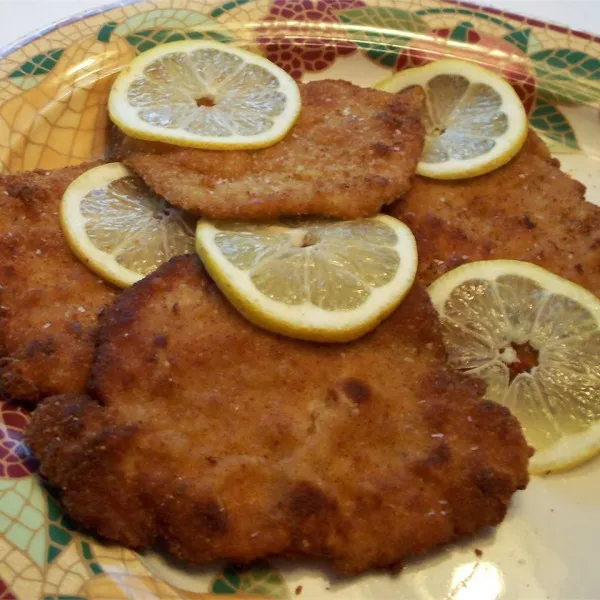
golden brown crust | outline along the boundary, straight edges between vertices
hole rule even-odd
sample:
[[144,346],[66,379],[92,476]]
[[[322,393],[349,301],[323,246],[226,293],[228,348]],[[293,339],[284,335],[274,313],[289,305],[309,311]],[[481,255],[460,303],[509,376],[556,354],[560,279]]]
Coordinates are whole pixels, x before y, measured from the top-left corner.
[[449,270],[465,262],[492,259],[515,259],[535,263],[600,295],[600,207],[585,201],[585,186],[560,171],[557,161],[552,159],[545,144],[531,131],[524,147],[510,163],[487,175],[461,181],[436,181],[416,176],[408,194],[390,208],[391,214],[407,223],[417,238],[419,254],[419,276],[426,285]]
[[516,422],[507,409],[482,400],[482,383],[448,370],[437,319],[424,289],[417,284],[395,313],[370,334],[356,342],[342,345],[320,344],[289,339],[257,329],[230,307],[194,258],[180,256],[125,292],[102,315],[97,356],[93,368],[93,391],[103,407],[84,397],[49,398],[34,414],[26,439],[41,462],[41,472],[62,490],[62,499],[72,517],[110,539],[140,549],[162,542],[177,557],[198,563],[220,558],[243,561],[274,554],[326,557],[339,572],[354,573],[387,565],[501,521],[513,492],[526,486],[529,449]]
[[65,240],[59,224],[58,209],[63,192],[73,180],[93,165],[89,164],[50,172],[40,171],[10,175],[0,175],[0,320],[0,392],[3,396],[35,402],[48,395],[83,391],[93,353],[93,336],[98,313],[115,295],[114,289],[103,282],[74,257]]
[[420,120],[423,96],[419,89],[400,95],[359,87],[344,81],[327,80],[300,85],[303,107],[297,123],[284,139],[270,148],[254,151],[212,151],[181,148],[118,137],[114,152],[138,173],[150,187],[173,204],[196,214],[212,218],[260,219],[288,215],[316,214],[349,219],[369,216],[407,192],[422,150],[424,131]]
[[[111,413],[86,396],[73,394],[46,398],[37,408],[34,414],[35,423],[27,433],[27,444],[43,464],[43,475],[55,486],[62,490],[62,501],[67,512],[73,515],[90,530],[96,530],[109,539],[118,539],[125,545],[135,547],[148,546],[155,538],[155,515],[147,511],[142,490],[136,486],[135,475],[124,470],[124,466],[135,447],[136,426],[131,424],[117,425]],[[106,490],[119,490],[112,494]]]

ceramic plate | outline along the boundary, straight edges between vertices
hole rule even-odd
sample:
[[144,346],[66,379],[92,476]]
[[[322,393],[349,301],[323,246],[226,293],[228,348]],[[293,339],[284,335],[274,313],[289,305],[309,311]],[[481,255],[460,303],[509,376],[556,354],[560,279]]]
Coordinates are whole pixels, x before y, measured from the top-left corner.
[[[0,56],[0,170],[11,171],[60,167],[103,155],[105,147],[106,99],[113,73],[134,56],[158,44],[183,39],[213,39],[250,48],[267,56],[299,79],[342,78],[370,86],[397,69],[420,65],[443,55],[465,57],[490,66],[512,80],[527,109],[531,123],[559,157],[565,169],[588,186],[587,200],[600,203],[600,39],[552,25],[463,3],[432,0],[272,0],[155,0],[114,6],[58,23],[6,50]],[[143,555],[105,544],[78,532],[34,474],[37,467],[21,441],[28,411],[8,402],[0,405],[0,600],[167,599],[207,598],[206,594],[254,594],[276,598],[405,600],[600,599],[600,573],[597,544],[600,534],[600,458],[566,474],[533,479],[526,492],[516,494],[505,522],[498,528],[458,545],[444,548],[408,565],[398,574],[378,573],[350,579],[338,578],[314,563],[272,560],[244,568],[219,563],[189,571],[157,555]]]

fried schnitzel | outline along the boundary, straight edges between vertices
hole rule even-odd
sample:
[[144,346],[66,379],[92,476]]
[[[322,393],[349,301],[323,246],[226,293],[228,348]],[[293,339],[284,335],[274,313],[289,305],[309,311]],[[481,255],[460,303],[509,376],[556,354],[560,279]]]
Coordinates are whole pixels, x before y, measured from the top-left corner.
[[4,397],[36,402],[47,395],[83,391],[93,354],[93,336],[99,311],[114,298],[115,290],[86,268],[71,252],[62,234],[58,215],[59,203],[66,187],[77,177],[93,165],[89,164],[50,172],[39,171],[12,175],[0,175],[0,321],[0,393]]
[[398,95],[359,87],[344,81],[325,80],[301,85],[302,109],[297,123],[284,139],[273,146],[260,150],[217,151],[192,149],[141,141],[118,135],[114,153],[143,178],[149,187],[172,203],[197,215],[213,218],[258,219],[310,214],[351,219],[372,215],[407,192],[421,154],[424,138],[424,130],[420,119],[423,97],[421,90],[417,89]]
[[562,172],[542,141],[531,131],[524,147],[512,161],[495,171],[479,177],[457,181],[437,181],[416,176],[407,195],[391,207],[391,214],[402,220],[412,229],[418,242],[420,279],[428,284],[447,271],[465,262],[489,259],[515,259],[535,263],[600,295],[600,208],[584,200],[585,186]]
[[484,384],[447,368],[437,316],[423,287],[416,285],[398,309],[380,327],[357,342],[335,345],[294,340],[258,329],[234,310],[205,273],[196,257],[177,257],[122,294],[102,313],[90,385],[92,396],[70,395],[48,399],[37,408],[27,432],[27,442],[41,462],[41,473],[60,489],[67,512],[83,525],[116,542],[142,550],[162,541],[174,556],[197,563],[222,558],[245,562],[269,554],[327,558],[340,573],[354,573],[391,564],[502,521],[513,492],[526,486],[529,450],[516,420],[507,409],[482,399]]

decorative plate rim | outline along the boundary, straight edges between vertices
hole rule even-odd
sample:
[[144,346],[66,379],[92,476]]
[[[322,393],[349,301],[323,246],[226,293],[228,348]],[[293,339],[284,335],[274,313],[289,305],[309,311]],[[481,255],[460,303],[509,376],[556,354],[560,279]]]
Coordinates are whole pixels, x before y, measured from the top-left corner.
[[116,2],[104,4],[98,7],[79,11],[67,17],[58,20],[34,30],[22,36],[16,40],[6,45],[0,47],[0,61],[4,59],[12,53],[19,50],[38,39],[63,27],[109,11],[130,5],[147,1],[148,0],[120,0]]
[[[74,13],[74,14],[37,29],[4,46],[0,46],[0,60],[4,59],[12,53],[22,48],[43,36],[63,27],[112,10],[138,3],[142,3],[147,0],[120,0],[116,2],[104,4],[98,7]],[[550,21],[546,21],[505,10],[462,0],[439,0],[444,3],[470,9],[475,9],[487,13],[502,16],[535,27],[544,27],[562,34],[571,35],[596,43],[600,45],[600,36],[579,29],[575,29]]]
[[441,0],[441,2],[470,9],[475,9],[495,15],[500,15],[519,22],[536,27],[546,27],[551,30],[567,35],[571,34],[577,37],[600,44],[600,36],[580,29],[574,29],[550,20],[546,21],[525,15],[488,6],[462,0]]

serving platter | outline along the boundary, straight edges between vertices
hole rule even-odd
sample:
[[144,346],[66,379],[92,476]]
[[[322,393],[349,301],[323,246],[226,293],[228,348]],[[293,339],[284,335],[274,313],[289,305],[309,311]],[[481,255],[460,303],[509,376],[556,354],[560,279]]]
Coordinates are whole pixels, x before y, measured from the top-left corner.
[[[0,52],[0,172],[57,168],[102,156],[106,148],[106,98],[115,72],[137,54],[160,44],[182,39],[211,39],[244,47],[267,56],[298,79],[342,78],[367,87],[396,71],[448,56],[470,59],[494,69],[513,82],[527,110],[531,125],[545,140],[566,171],[587,185],[587,199],[600,205],[600,38],[554,25],[461,2],[425,0],[157,0],[117,4],[55,24]],[[340,578],[316,562],[271,560],[244,567],[219,563],[191,569],[159,554],[140,555],[102,542],[83,533],[61,512],[58,502],[36,475],[36,466],[21,437],[28,420],[28,408],[6,401],[0,407],[0,600],[186,599],[233,594],[255,595],[277,599],[305,598],[457,600],[542,599],[600,599],[600,570],[597,565],[597,541],[600,537],[600,458],[566,474],[532,479],[527,491],[516,494],[505,522],[497,529],[406,563],[399,572],[378,572],[355,578]]]

